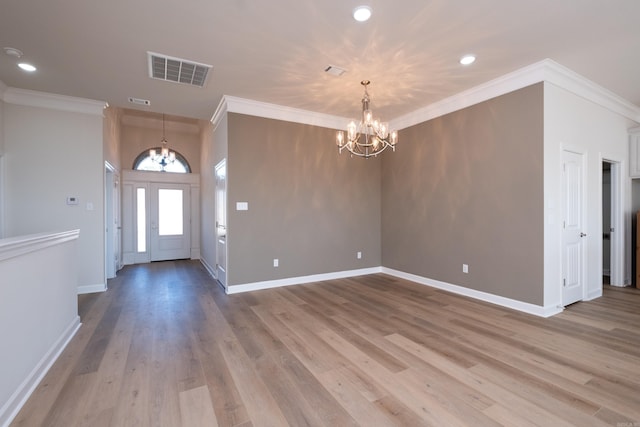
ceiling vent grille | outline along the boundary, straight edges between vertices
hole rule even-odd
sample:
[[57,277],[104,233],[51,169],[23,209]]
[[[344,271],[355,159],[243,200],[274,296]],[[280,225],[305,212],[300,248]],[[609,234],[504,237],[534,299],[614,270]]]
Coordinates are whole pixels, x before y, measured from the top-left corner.
[[203,64],[151,52],[148,52],[149,64],[149,74],[151,78],[180,83],[201,87],[205,85],[208,74],[212,67],[211,65]]

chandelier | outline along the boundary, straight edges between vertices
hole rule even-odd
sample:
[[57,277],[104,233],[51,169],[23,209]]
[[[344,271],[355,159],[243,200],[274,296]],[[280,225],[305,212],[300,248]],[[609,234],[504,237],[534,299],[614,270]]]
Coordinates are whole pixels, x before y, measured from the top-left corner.
[[354,121],[350,122],[347,127],[346,141],[344,131],[338,131],[336,135],[336,142],[339,148],[340,154],[345,148],[353,155],[366,158],[376,156],[389,147],[394,151],[398,139],[398,135],[396,131],[390,131],[388,122],[382,122],[378,119],[373,119],[373,113],[369,107],[370,99],[367,91],[367,87],[370,83],[369,79],[360,82],[364,87],[364,95],[362,99],[362,118],[358,124]]
[[166,166],[176,161],[176,155],[174,151],[170,151],[167,146],[167,141],[165,137],[165,116],[163,113],[162,117],[162,121],[163,129],[160,150],[159,154],[155,148],[150,150],[149,155],[152,160],[160,165],[163,172]]

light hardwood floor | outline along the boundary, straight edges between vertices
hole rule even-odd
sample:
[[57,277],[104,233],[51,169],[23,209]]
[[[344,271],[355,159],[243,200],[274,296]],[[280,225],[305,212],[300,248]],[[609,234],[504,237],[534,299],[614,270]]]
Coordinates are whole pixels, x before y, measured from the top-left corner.
[[227,296],[196,261],[179,261],[125,267],[105,293],[81,296],[79,307],[83,325],[14,421],[15,426],[323,426],[422,426],[640,426],[640,289],[606,287],[603,298],[587,303],[577,303],[553,318],[542,319],[380,274]]

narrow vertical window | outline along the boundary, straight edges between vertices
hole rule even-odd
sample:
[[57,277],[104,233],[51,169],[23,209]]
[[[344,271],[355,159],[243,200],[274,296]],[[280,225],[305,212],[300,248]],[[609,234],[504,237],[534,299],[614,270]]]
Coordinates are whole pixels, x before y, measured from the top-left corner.
[[146,252],[146,192],[145,188],[137,188],[137,201],[136,205],[137,219],[137,252]]

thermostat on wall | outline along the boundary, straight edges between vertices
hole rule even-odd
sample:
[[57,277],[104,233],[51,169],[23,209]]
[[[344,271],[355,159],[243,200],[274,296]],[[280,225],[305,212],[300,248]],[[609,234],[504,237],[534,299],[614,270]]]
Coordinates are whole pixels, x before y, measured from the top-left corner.
[[70,196],[66,198],[66,204],[69,205],[78,205],[79,203],[79,201],[77,197],[73,196]]

